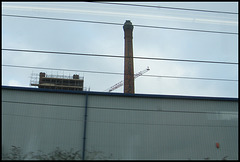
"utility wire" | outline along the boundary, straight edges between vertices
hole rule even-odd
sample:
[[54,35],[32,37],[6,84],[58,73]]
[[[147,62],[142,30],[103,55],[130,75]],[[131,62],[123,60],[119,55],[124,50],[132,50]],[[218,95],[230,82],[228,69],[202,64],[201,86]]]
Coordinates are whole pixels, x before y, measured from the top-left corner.
[[[91,73],[103,74],[118,75],[124,75],[124,73],[109,72],[93,71],[80,70],[66,69],[52,68],[36,67],[24,66],[8,65],[1,65],[7,67],[20,68],[37,69],[53,70],[66,71],[82,72]],[[227,79],[211,78],[192,77],[185,77],[169,76],[152,75],[143,75],[141,76],[150,77],[166,78],[181,79],[188,79],[203,80],[207,80],[211,81],[209,80],[220,81],[227,81],[236,82],[239,80]]]
[[151,75],[143,75],[141,76],[154,77],[159,77],[168,78],[183,79],[189,79],[204,80],[208,80],[223,81],[231,81],[235,82],[236,81],[237,83],[238,80],[229,79],[225,79],[213,78],[209,78],[195,77],[183,77],[169,76],[165,76]]
[[[85,20],[75,19],[68,19],[58,18],[46,17],[32,16],[18,15],[6,14],[2,14],[2,16],[14,17],[23,18],[41,19],[45,20],[49,20],[66,21],[77,22],[101,24],[110,25],[114,25],[123,26],[123,24],[121,23],[114,23],[110,22],[96,21]],[[200,32],[210,33],[221,34],[227,34],[238,35],[238,33],[233,32],[215,31],[206,30],[196,29],[181,28],[169,27],[157,26],[143,25],[139,25],[137,24],[133,26],[135,27],[152,28],[159,29],[176,30],[183,31]]]
[[166,9],[179,10],[190,11],[205,12],[213,13],[226,14],[239,14],[235,12],[223,11],[208,10],[200,9],[194,9],[186,8],[174,7],[158,6],[148,5],[132,4],[120,3],[104,2],[90,2],[93,3],[107,4],[114,5],[119,5],[130,6],[141,7],[156,8],[162,8]]
[[73,119],[59,118],[50,117],[40,116],[27,115],[13,114],[8,114],[2,113],[2,115],[10,116],[14,116],[29,117],[33,118],[48,119],[57,120],[72,121],[78,121],[82,122],[84,120]]
[[[166,113],[164,112],[171,113],[179,113],[200,114],[198,113],[207,114],[218,114],[236,115],[237,117],[236,113],[225,113],[213,112],[189,111],[185,111],[159,110],[153,110],[133,109],[127,109],[115,107],[107,107],[109,108],[101,107],[87,107],[90,109],[97,109],[109,111],[109,110],[118,111],[128,111],[142,112],[140,111],[149,112],[153,112]],[[238,127],[234,125],[199,125],[193,124],[195,125],[187,124],[179,124],[159,123],[152,123],[140,122],[142,123],[136,122],[128,122],[108,121],[99,121],[89,120],[88,122],[96,123],[113,124],[128,124],[146,125],[155,125],[174,126],[185,126],[190,127],[188,126],[199,127]],[[1,115],[14,116],[28,117],[35,118],[49,119],[56,120],[74,121],[78,121],[81,122],[84,120],[78,119],[71,119],[51,117],[41,116],[26,115],[16,114],[3,114]],[[3,103],[5,102],[6,103],[25,104],[31,104],[35,106],[38,105],[42,105],[46,106],[44,104],[36,103],[23,102],[15,101],[2,101]],[[62,107],[68,106],[66,107],[72,107],[72,105],[57,105]],[[48,104],[48,106],[51,106],[51,104]],[[52,105],[55,106],[57,106],[56,105]]]
[[[124,56],[114,55],[99,54],[87,53],[83,53],[65,52],[47,51],[40,50],[36,50],[20,49],[5,48],[1,50],[7,51],[20,52],[26,52],[30,53],[35,52],[33,53],[48,54],[66,55],[74,55],[85,56],[98,57],[102,57],[119,58],[125,58]],[[153,60],[170,61],[187,62],[203,63],[220,64],[228,64],[237,65],[239,64],[234,62],[230,62],[212,61],[196,60],[182,59],[178,59],[164,58],[160,58],[142,57],[132,57],[135,59],[142,59]]]
[[14,101],[3,100],[2,102],[11,103],[24,104],[37,105],[46,107],[47,106],[59,107],[68,108],[66,107],[70,108],[74,108],[77,109],[82,108],[83,110],[85,106],[75,105],[65,105],[53,104],[39,103],[28,102]]
[[[185,113],[202,114],[227,114],[236,115],[237,117],[237,113],[233,112],[225,112],[203,111],[198,111],[180,110],[166,110],[146,109],[138,109],[140,108],[135,109],[119,107],[104,107],[94,106],[90,106],[87,108],[94,109],[111,110],[129,111],[133,111],[154,112],[165,112],[172,113],[170,112],[177,113]],[[84,106],[69,105],[65,105],[47,104],[41,103],[27,102],[15,101],[3,100],[2,102],[8,103],[23,104],[37,105],[46,107],[47,106],[65,107],[63,108],[69,107],[84,108]]]
[[66,71],[79,72],[92,73],[99,74],[103,74],[118,75],[125,75],[122,73],[113,72],[109,72],[93,71],[85,70],[69,69],[65,69],[53,68],[37,67],[25,66],[9,65],[1,65],[6,67],[21,68],[25,68],[34,69],[38,69],[53,70]]
[[[98,123],[111,124],[119,124],[136,125],[154,125],[171,126],[179,126],[184,127],[182,126],[188,127],[192,126],[193,127],[219,127],[228,128],[237,127],[239,126],[235,126],[231,125],[229,126],[217,125],[197,125],[193,124],[195,125],[185,124],[176,124],[160,123],[162,124],[158,123],[138,123],[134,122],[136,123],[130,122],[114,122],[96,121],[88,120],[89,123],[96,123],[100,124]],[[3,114],[1,115],[10,116],[26,117],[45,119],[59,120],[70,121],[76,121],[83,122],[83,120],[70,119],[60,118],[47,117],[43,116],[42,117],[40,116],[27,115],[13,114]]]
[[235,128],[233,127],[237,128],[238,126],[231,125],[227,126],[219,125],[209,125],[197,124],[199,125],[193,124],[176,124],[160,123],[144,123],[128,122],[112,122],[106,121],[108,122],[102,121],[94,121],[91,120],[87,122],[98,123],[114,124],[125,124],[130,125],[128,124],[135,125],[157,125],[166,126],[170,127],[168,126],[172,126],[177,127],[175,126],[182,127],[214,127],[229,128]]

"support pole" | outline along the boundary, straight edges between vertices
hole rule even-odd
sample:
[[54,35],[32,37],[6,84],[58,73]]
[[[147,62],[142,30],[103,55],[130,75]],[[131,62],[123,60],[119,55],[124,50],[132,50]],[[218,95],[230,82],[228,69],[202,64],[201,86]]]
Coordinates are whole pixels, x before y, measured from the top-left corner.
[[84,123],[83,139],[82,156],[82,160],[85,160],[85,153],[86,139],[86,135],[87,121],[87,115],[88,101],[88,93],[86,93],[85,108]]

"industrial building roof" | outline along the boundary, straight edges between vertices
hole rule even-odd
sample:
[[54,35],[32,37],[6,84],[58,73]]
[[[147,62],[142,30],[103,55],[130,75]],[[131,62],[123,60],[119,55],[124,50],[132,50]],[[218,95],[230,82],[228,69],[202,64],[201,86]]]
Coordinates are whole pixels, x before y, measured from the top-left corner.
[[22,90],[28,91],[45,92],[64,93],[84,94],[101,95],[113,96],[126,97],[139,97],[160,98],[179,99],[186,99],[205,100],[219,100],[238,101],[238,98],[219,97],[214,97],[196,96],[190,96],[172,95],[165,95],[147,94],[131,94],[106,92],[87,91],[78,91],[64,90],[46,89],[37,88],[23,87],[6,86],[2,86],[2,89]]

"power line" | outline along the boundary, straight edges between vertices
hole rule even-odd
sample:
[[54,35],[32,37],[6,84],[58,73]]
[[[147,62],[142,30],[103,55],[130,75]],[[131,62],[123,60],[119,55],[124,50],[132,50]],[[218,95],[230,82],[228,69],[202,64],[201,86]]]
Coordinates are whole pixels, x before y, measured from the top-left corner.
[[[124,58],[124,56],[114,55],[99,54],[87,53],[81,53],[69,52],[65,52],[49,51],[37,50],[19,49],[5,48],[1,50],[7,51],[20,52],[26,52],[30,53],[35,52],[33,53],[48,54],[66,55],[74,55],[85,56],[98,57],[102,57],[119,58]],[[203,63],[220,64],[228,64],[237,65],[239,64],[234,62],[230,62],[212,61],[198,60],[180,59],[162,58],[157,58],[145,57],[141,57],[135,56],[134,59],[143,59],[152,60],[169,61],[186,62]]]
[[87,122],[98,123],[114,124],[124,124],[139,125],[155,125],[168,126],[172,126],[177,127],[175,126],[186,127],[215,127],[228,128],[237,127],[239,126],[229,125],[231,126],[215,125],[205,125],[201,124],[203,125],[197,124],[199,125],[193,124],[195,125],[189,124],[176,124],[160,123],[162,124],[158,123],[144,123],[128,122],[112,122],[106,121],[108,122],[102,121],[89,121]]
[[[91,73],[103,74],[118,75],[124,75],[124,73],[110,72],[94,71],[79,70],[67,69],[52,68],[36,67],[24,66],[8,65],[1,65],[7,67],[20,68],[37,69],[53,70],[66,71],[82,72]],[[213,78],[209,78],[193,77],[185,77],[169,76],[152,75],[143,75],[141,76],[150,77],[166,78],[181,79],[189,79],[202,80],[223,81],[227,81],[236,82],[239,80],[227,79]]]
[[151,75],[143,75],[141,76],[155,77],[171,78],[180,79],[189,79],[204,80],[208,80],[223,81],[237,81],[239,80],[227,79],[222,79],[212,78],[208,78],[194,77],[183,77],[169,76],[165,76]]
[[[173,113],[171,112],[176,113],[186,113],[201,114],[218,114],[220,113],[218,112],[202,111],[197,111],[181,110],[169,110],[163,109],[159,110],[153,109],[138,109],[140,108],[136,109],[129,108],[113,107],[103,107],[95,106],[91,106],[88,108],[97,109],[112,110],[130,111],[136,111],[151,112],[168,112]],[[227,113],[229,112],[221,112],[220,114],[226,114],[237,115],[237,114],[233,112]]]
[[[118,111],[116,110],[123,111],[137,111],[142,112],[140,111],[147,112],[159,112],[176,113],[185,113],[202,114],[225,114],[238,115],[234,112],[225,112],[203,111],[198,111],[180,110],[168,110],[160,109],[162,110],[150,109],[133,109],[129,108],[115,107],[104,107],[94,106],[90,106],[87,108],[94,109],[111,110],[113,110]],[[37,105],[42,106],[49,106],[66,107],[64,108],[69,107],[84,108],[85,106],[67,105],[63,105],[49,104],[39,103],[29,102],[15,101],[3,100],[2,102],[10,103],[23,104]]]
[[200,9],[194,9],[186,8],[174,7],[158,6],[148,5],[132,4],[120,3],[104,2],[90,2],[93,3],[107,4],[114,5],[119,5],[130,6],[141,7],[156,8],[162,8],[166,9],[179,10],[190,11],[205,12],[215,13],[224,14],[239,14],[235,12],[223,11],[208,10]]
[[[92,123],[96,123],[113,124],[126,124],[137,125],[135,124],[140,125],[154,125],[171,126],[185,126],[190,127],[188,126],[199,127],[231,127],[229,128],[233,127],[237,127],[238,126],[233,126],[229,125],[231,126],[214,125],[197,125],[181,124],[170,124],[162,123],[164,124],[156,123],[138,123],[134,122],[136,123],[130,122],[113,122],[97,121],[89,120],[88,122]],[[2,115],[24,117],[38,118],[43,119],[49,119],[58,120],[73,121],[77,121],[82,122],[83,120],[66,119],[62,118],[45,117],[29,115],[12,114],[2,114]]]
[[1,102],[11,103],[26,104],[34,105],[45,106],[49,106],[62,107],[67,108],[65,107],[78,108],[76,109],[80,108],[84,108],[84,106],[74,105],[66,105],[52,104],[40,103],[26,102],[13,101],[9,101],[5,100],[4,102],[4,100]]
[[[115,107],[107,107],[109,108],[101,107],[87,107],[90,109],[99,109],[103,110],[124,111],[128,111],[142,112],[140,111],[148,112],[171,113],[182,113],[197,114],[201,113],[206,114],[223,114],[236,115],[236,113],[228,113],[210,112],[205,112],[187,111],[181,111],[163,110],[152,110],[134,109],[127,109]],[[236,127],[238,126],[230,125],[224,125],[226,126],[220,125],[200,125],[178,124],[160,123],[150,123],[140,122],[142,123],[136,122],[125,122],[107,121],[99,121],[89,120],[88,122],[98,123],[111,124],[129,124],[148,125],[155,125],[174,126],[183,126],[206,127]],[[57,120],[74,121],[78,121],[82,122],[84,120],[76,119],[71,119],[51,117],[41,116],[26,115],[14,114],[4,114],[2,115],[13,116],[29,117],[33,118],[50,119]],[[45,104],[33,103],[26,102],[12,101],[1,101],[6,103],[25,104],[39,105],[41,106]],[[65,106],[70,107],[73,105],[64,105]],[[48,106],[51,106],[51,104],[48,104]],[[63,105],[57,105],[59,106],[63,106]]]
[[[2,14],[2,16],[14,17],[23,18],[41,19],[45,20],[49,20],[66,21],[77,22],[90,23],[101,24],[110,25],[114,25],[123,26],[123,24],[121,23],[114,23],[110,22],[96,21],[85,20],[75,19],[68,19],[58,18],[46,17],[32,16],[18,15],[6,14]],[[196,29],[181,28],[169,27],[157,26],[143,25],[139,25],[137,24],[133,26],[136,27],[151,28],[160,29],[175,30],[182,31],[199,32],[211,33],[220,34],[227,34],[238,35],[238,33],[233,32],[215,31],[206,30]]]
[[53,70],[66,71],[79,72],[92,73],[99,74],[103,74],[118,75],[125,75],[122,73],[112,72],[108,72],[94,71],[84,70],[70,69],[66,69],[52,68],[36,67],[25,66],[9,65],[1,65],[7,67],[19,68],[23,68],[38,69]]
[[42,116],[44,117],[39,116],[27,115],[13,114],[4,114],[4,113],[1,115],[14,116],[29,117],[34,118],[49,119],[58,120],[73,121],[78,121],[82,122],[82,120],[73,119],[69,119],[59,118],[48,117]]

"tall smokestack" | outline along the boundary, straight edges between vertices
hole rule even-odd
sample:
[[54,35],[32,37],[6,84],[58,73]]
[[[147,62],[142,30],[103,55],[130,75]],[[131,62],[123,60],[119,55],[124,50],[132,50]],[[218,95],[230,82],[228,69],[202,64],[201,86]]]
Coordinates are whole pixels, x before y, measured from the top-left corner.
[[123,27],[124,31],[125,46],[124,61],[124,93],[129,93],[134,94],[134,72],[133,57],[133,53],[132,36],[133,26],[130,20],[126,20]]

